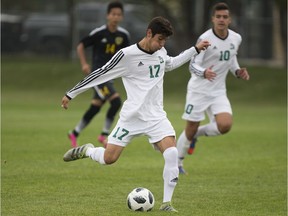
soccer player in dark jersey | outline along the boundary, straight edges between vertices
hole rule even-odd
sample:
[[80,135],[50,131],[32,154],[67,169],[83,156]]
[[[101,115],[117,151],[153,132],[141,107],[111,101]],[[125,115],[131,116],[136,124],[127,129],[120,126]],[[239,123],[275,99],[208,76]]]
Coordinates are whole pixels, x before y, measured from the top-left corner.
[[[130,36],[127,30],[118,26],[123,18],[123,6],[121,2],[116,1],[109,3],[107,10],[107,24],[95,29],[87,36],[80,41],[77,47],[77,51],[84,74],[86,75],[98,68],[102,67],[107,62],[111,59],[114,54],[121,49],[129,45]],[[110,131],[114,118],[121,106],[121,99],[119,93],[116,93],[112,80],[97,86],[94,86],[94,95],[90,106],[80,121],[73,130],[69,132],[68,136],[71,142],[71,147],[77,147],[77,138],[81,131],[89,124],[92,119],[100,110],[103,104],[108,100],[110,103],[110,107],[107,112],[105,122],[101,133],[98,137],[98,141],[102,143],[105,147],[106,143],[106,138]],[[86,60],[85,49],[88,47],[92,47],[92,69]]]

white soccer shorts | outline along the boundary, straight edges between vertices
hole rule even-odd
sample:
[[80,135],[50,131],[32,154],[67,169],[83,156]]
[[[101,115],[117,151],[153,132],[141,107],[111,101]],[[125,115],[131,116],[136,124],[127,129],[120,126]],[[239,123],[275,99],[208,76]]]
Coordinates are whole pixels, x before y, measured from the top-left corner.
[[230,113],[232,116],[232,110],[230,102],[227,96],[227,95],[214,96],[210,96],[198,93],[188,93],[186,96],[186,101],[184,113],[183,112],[182,118],[185,120],[191,121],[198,122],[205,120],[205,111],[206,113],[207,111],[209,118],[212,113],[212,117],[213,116],[220,113]]
[[134,137],[143,135],[148,136],[149,142],[149,143],[153,144],[160,141],[164,138],[170,136],[174,136],[176,139],[176,134],[174,129],[172,125],[168,119],[166,118],[162,118],[164,119],[153,121],[145,121],[137,119],[135,119],[128,121],[123,121],[119,119],[115,127],[112,131],[108,137],[108,143],[124,147],[127,146]]

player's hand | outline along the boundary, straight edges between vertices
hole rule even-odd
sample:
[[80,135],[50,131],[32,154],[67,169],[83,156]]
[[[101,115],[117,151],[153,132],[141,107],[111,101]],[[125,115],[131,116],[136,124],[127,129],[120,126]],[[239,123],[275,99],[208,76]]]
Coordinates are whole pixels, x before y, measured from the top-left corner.
[[241,68],[237,70],[236,73],[237,77],[238,77],[244,80],[249,80],[250,78],[249,74],[246,68]]
[[90,65],[88,64],[83,64],[82,66],[82,70],[85,75],[88,75],[91,71]]
[[209,41],[205,40],[203,40],[199,41],[196,45],[197,48],[200,52],[202,50],[206,50],[211,44],[210,45]]
[[216,73],[212,70],[213,66],[214,65],[211,66],[204,71],[204,78],[210,81],[213,81],[215,79],[216,75]]
[[65,109],[68,109],[68,104],[70,100],[67,96],[65,96],[62,98],[62,102],[61,107]]

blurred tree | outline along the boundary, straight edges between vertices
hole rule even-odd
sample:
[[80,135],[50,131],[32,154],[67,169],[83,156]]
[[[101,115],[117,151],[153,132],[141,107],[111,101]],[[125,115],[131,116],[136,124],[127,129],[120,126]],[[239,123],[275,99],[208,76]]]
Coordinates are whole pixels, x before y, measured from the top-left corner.
[[287,66],[287,1],[285,0],[276,0],[276,3],[278,7],[280,15],[280,32],[283,44],[283,46],[282,46],[284,50],[285,56],[285,66]]

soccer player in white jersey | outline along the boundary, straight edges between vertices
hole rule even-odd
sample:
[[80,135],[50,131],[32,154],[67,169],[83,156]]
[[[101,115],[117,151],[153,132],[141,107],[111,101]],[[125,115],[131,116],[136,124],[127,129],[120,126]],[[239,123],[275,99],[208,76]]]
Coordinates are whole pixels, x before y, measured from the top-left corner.
[[[231,22],[229,7],[226,3],[218,3],[213,7],[212,14],[212,19],[213,27],[205,32],[200,36],[198,41],[207,40],[210,42],[211,46],[206,50],[191,59],[189,67],[191,74],[187,89],[186,102],[183,116],[182,117],[186,122],[186,127],[179,137],[177,143],[177,147],[179,155],[178,165],[180,174],[186,174],[183,165],[184,156],[188,153],[192,154],[198,136],[215,136],[227,133],[231,129],[232,123],[232,111],[231,106],[226,94],[226,77],[229,71],[236,77],[249,81],[249,75],[246,68],[240,68],[237,59],[237,51],[242,40],[239,34],[229,29],[229,25]],[[205,111],[210,119],[210,123],[200,126],[200,122],[205,119]]]
[[121,153],[134,136],[146,135],[154,148],[162,153],[165,162],[163,172],[164,187],[163,202],[159,210],[168,211],[176,211],[171,204],[173,192],[178,180],[179,171],[177,164],[178,152],[176,147],[175,132],[163,108],[163,81],[164,73],[179,67],[188,61],[202,50],[207,48],[210,44],[207,40],[203,40],[194,47],[186,50],[177,56],[173,57],[168,56],[164,47],[165,43],[169,36],[173,34],[172,26],[168,20],[162,17],[155,17],[149,24],[146,32],[146,36],[138,43],[122,49],[115,54],[110,61],[102,67],[94,71],[70,90],[66,94],[62,99],[62,107],[67,109],[69,101],[74,98],[79,94],[92,87],[99,84],[121,76],[127,95],[127,99],[124,103],[120,112],[120,117],[115,127],[108,137],[108,143],[106,149],[102,147],[95,147],[91,144],[86,144],[77,148],[71,149],[64,154],[64,161],[71,161],[89,157],[93,160],[103,164],[113,164],[120,157]]

